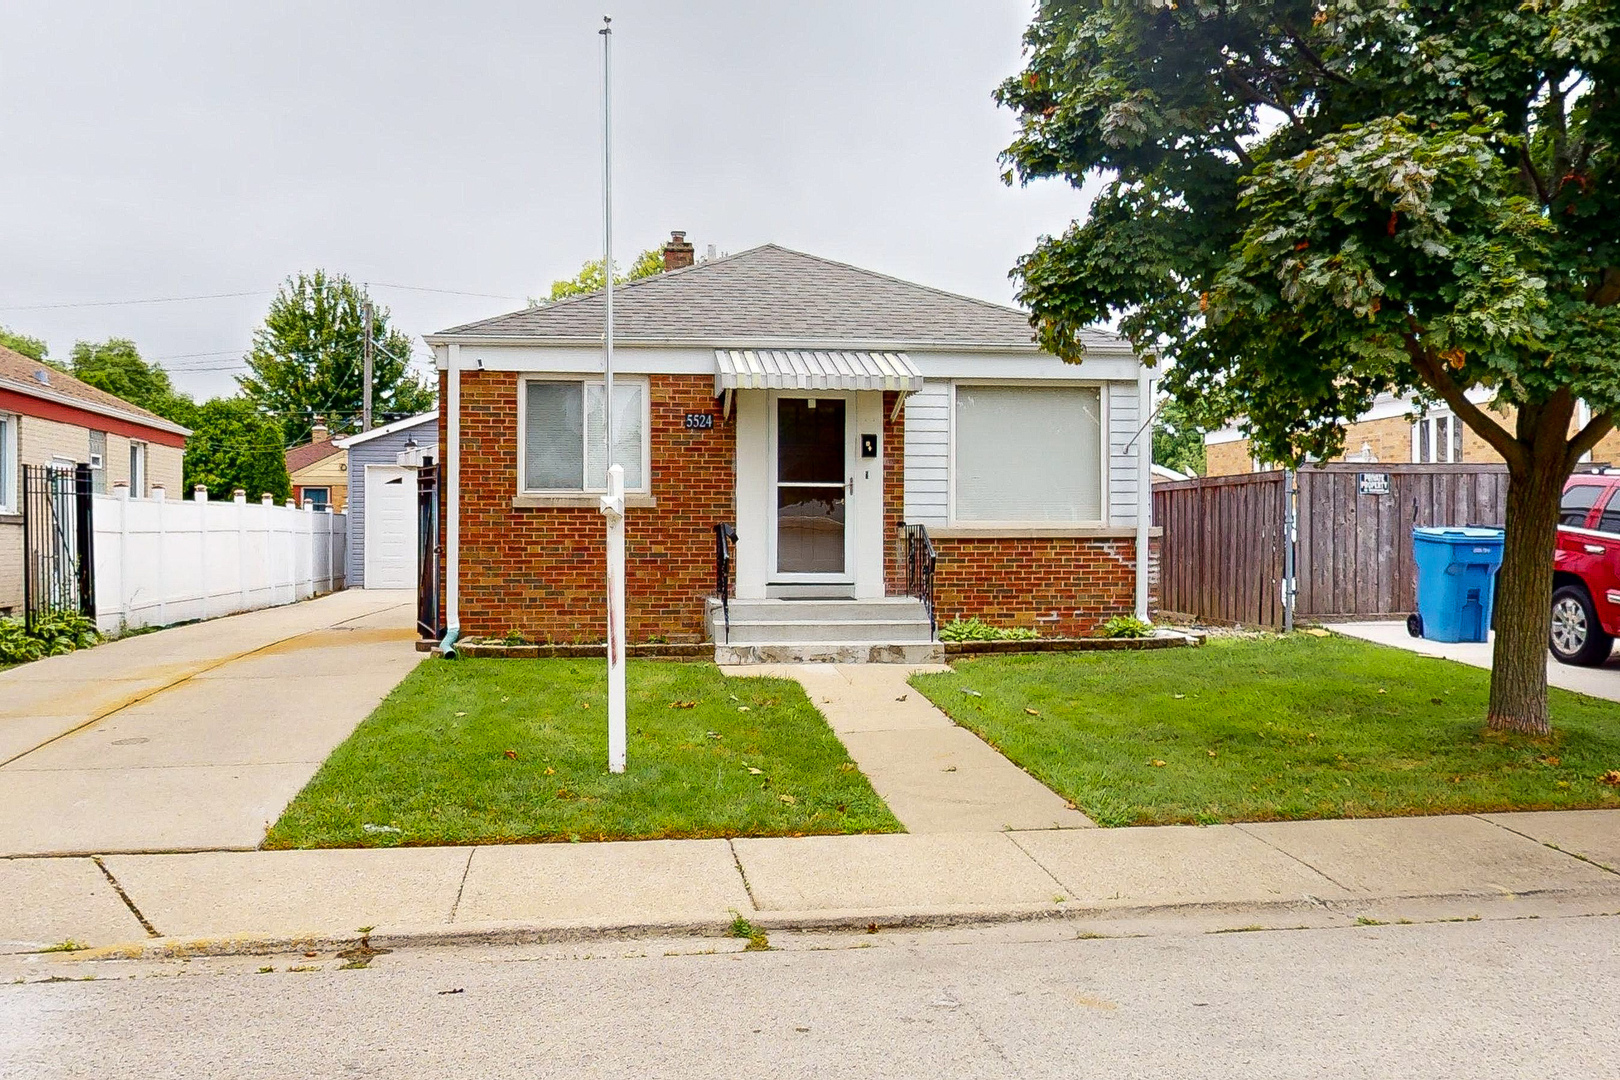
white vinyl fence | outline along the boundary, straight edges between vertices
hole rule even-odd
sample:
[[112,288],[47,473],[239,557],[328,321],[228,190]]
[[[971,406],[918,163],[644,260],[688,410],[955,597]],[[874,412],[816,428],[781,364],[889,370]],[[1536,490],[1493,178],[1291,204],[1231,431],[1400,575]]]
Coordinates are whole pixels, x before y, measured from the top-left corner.
[[200,488],[196,500],[168,500],[159,489],[151,499],[130,498],[122,488],[117,495],[93,497],[95,588],[98,629],[103,633],[212,617],[290,603],[343,588],[346,545],[346,516],[325,510],[278,506],[268,500],[250,504],[243,495],[230,502],[209,502]]

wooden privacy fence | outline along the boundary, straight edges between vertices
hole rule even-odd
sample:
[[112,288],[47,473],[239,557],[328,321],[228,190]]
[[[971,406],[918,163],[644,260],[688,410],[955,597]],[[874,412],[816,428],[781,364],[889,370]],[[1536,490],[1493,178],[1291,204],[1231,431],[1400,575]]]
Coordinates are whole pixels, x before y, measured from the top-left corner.
[[1411,530],[1418,525],[1503,525],[1508,480],[1505,466],[1485,464],[1435,464],[1332,463],[1289,474],[1279,471],[1188,480],[1154,486],[1155,522],[1163,528],[1160,558],[1160,607],[1163,612],[1215,623],[1276,627],[1283,625],[1288,566],[1287,477],[1293,477],[1297,522],[1293,533],[1295,618],[1305,619],[1398,617],[1415,609],[1415,575],[1412,562]]

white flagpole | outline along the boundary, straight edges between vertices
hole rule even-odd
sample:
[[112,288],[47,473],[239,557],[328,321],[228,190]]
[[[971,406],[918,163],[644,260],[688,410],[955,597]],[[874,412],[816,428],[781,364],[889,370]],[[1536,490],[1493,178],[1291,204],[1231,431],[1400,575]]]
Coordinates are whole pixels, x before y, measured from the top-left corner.
[[622,774],[626,766],[625,605],[624,469],[614,459],[613,382],[613,282],[611,116],[611,18],[604,15],[603,40],[603,164],[605,317],[604,354],[604,402],[607,472],[607,493],[600,501],[607,524],[606,548],[608,695],[609,772]]

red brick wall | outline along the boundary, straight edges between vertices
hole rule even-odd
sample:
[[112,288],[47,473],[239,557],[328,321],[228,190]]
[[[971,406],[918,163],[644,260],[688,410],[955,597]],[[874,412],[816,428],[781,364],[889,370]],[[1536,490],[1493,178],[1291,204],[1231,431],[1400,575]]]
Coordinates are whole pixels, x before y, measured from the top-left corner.
[[[596,507],[513,508],[517,482],[517,374],[497,372],[462,373],[461,556],[460,621],[464,635],[498,635],[514,629],[537,641],[601,641],[604,637],[604,519]],[[630,510],[627,516],[627,636],[632,643],[653,636],[702,635],[704,600],[713,587],[713,523],[734,520],[734,424],[720,417],[711,376],[651,376],[650,381],[651,490],[657,508]],[[717,426],[709,432],[684,430],[686,412],[715,412]]]
[[977,617],[994,625],[1034,627],[1046,636],[1088,636],[1110,616],[1133,613],[1134,605],[1135,542],[1133,538],[935,538],[934,543],[938,557],[935,586],[937,615],[942,624],[957,618]]
[[897,393],[886,391],[883,395],[883,428],[882,437],[885,573],[885,589],[890,596],[904,594],[906,583],[904,544],[900,542],[898,530],[903,519],[905,442],[904,437],[904,414],[893,416]]

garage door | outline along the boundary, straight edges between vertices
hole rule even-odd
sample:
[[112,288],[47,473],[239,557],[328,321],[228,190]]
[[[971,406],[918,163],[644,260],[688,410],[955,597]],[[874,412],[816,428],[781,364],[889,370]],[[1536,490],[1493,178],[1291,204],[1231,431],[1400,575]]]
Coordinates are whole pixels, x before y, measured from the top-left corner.
[[364,586],[368,588],[411,588],[416,585],[417,567],[417,527],[415,471],[402,465],[366,465],[365,546]]

